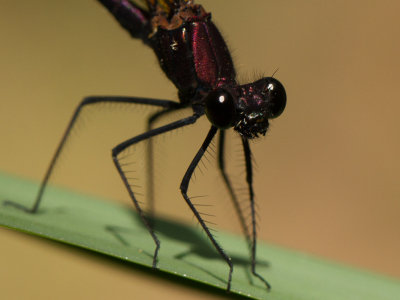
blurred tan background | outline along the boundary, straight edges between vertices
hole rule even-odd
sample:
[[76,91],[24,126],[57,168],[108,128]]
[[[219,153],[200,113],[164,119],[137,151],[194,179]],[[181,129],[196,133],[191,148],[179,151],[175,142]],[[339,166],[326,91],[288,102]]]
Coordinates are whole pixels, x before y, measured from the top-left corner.
[[[240,80],[255,79],[254,74],[270,75],[278,68],[277,76],[285,85],[288,96],[287,109],[279,119],[273,121],[269,135],[251,146],[258,165],[255,183],[261,221],[260,239],[269,242],[399,278],[400,274],[400,159],[399,113],[400,27],[398,1],[205,1],[198,1],[213,14],[213,19],[224,35],[232,50]],[[176,90],[161,72],[152,52],[138,41],[133,41],[96,1],[47,1],[2,1],[0,5],[0,138],[0,171],[40,181],[73,110],[84,95],[129,95],[176,100]],[[181,299],[211,296],[131,268],[124,268],[83,253],[0,228],[0,288],[8,299],[27,298],[86,298],[103,299],[118,295],[120,299],[136,298],[149,299],[163,298]],[[115,171],[110,179],[100,174],[89,183],[82,183],[78,175],[73,179],[75,188],[109,197],[107,181],[127,199]],[[159,203],[168,214],[168,204]],[[97,155],[90,151],[84,159]],[[67,160],[72,162],[75,158],[71,153]]]

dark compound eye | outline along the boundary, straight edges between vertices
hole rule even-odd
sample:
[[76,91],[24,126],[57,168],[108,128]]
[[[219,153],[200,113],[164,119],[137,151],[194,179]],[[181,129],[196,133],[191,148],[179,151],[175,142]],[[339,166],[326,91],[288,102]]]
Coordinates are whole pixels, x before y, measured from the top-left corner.
[[236,115],[236,110],[233,96],[225,90],[221,89],[216,90],[212,91],[206,96],[205,101],[205,111],[208,118],[211,123],[215,126],[219,128],[224,129],[232,126],[234,122]]
[[286,94],[285,90],[283,86],[277,79],[270,77],[265,78],[266,82],[264,93],[267,105],[267,118],[275,118],[279,116],[284,110],[286,105]]

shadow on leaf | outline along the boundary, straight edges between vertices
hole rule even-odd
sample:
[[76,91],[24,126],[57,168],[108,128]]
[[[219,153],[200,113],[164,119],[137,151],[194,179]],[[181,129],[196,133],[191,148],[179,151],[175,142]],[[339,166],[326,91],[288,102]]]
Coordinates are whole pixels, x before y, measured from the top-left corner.
[[[191,227],[187,224],[170,219],[161,217],[156,217],[149,220],[154,227],[156,233],[159,237],[161,242],[161,248],[162,250],[163,236],[170,240],[174,240],[187,245],[188,250],[175,255],[174,258],[181,260],[190,265],[206,273],[220,281],[225,282],[225,280],[218,277],[214,274],[198,264],[196,264],[186,258],[190,256],[197,256],[202,258],[211,259],[222,260],[221,257],[208,239],[202,235],[200,231],[194,227]],[[111,233],[121,244],[128,247],[134,240],[127,239],[126,237],[129,236],[133,238],[133,230],[125,227],[111,225],[107,225],[105,228],[107,232]],[[250,273],[250,257],[247,257],[235,255],[230,255],[230,256],[235,267],[239,267],[244,269],[249,282],[249,283],[253,284],[253,278]],[[132,215],[136,222],[144,227],[144,226],[140,218],[136,212],[132,211]],[[268,262],[262,261],[258,261],[256,265],[265,267],[269,266]],[[145,252],[147,256],[152,257],[152,254]]]

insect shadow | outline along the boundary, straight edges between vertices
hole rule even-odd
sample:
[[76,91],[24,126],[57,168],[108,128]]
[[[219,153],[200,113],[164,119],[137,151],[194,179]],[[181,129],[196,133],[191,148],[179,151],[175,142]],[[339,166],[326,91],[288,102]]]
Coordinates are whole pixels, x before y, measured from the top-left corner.
[[[186,258],[190,256],[196,256],[207,259],[221,260],[221,258],[217,251],[210,245],[209,240],[204,237],[195,227],[190,227],[185,223],[163,217],[158,216],[149,219],[155,230],[160,236],[164,236],[170,240],[174,240],[187,245],[187,250],[177,254],[173,257],[176,259],[181,260],[195,268],[200,270],[220,281],[225,283],[225,279],[217,276],[205,268],[198,264],[193,263],[190,259]],[[111,234],[124,246],[129,247],[131,244],[132,239],[124,238],[133,233],[133,228],[111,225],[105,226],[105,230]],[[237,269],[244,269],[249,284],[253,284],[253,279],[250,272],[251,262],[245,254],[243,256],[239,255],[230,255],[231,258]],[[144,227],[144,226],[136,212],[132,211],[132,216],[138,225]],[[258,260],[257,263],[261,266],[266,267],[270,266],[268,262]],[[152,258],[154,254],[143,251],[144,254]]]
[[[26,213],[33,213],[30,211],[30,207],[24,204],[20,204],[19,201],[15,200],[10,200],[7,198],[1,201],[4,208],[5,207],[9,207],[13,209],[17,209]],[[54,207],[48,208],[50,207],[44,207],[46,208],[41,208],[35,212],[35,215],[42,215],[50,213],[53,214],[66,214],[68,210],[64,207]]]

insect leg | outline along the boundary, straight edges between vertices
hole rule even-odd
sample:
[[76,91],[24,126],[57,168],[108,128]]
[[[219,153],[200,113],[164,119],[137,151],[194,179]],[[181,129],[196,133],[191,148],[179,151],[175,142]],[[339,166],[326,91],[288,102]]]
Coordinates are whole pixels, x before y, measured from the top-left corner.
[[246,167],[246,179],[248,186],[249,190],[250,202],[252,227],[252,231],[251,264],[251,269],[252,273],[262,281],[266,286],[269,291],[271,287],[270,284],[260,275],[256,271],[256,242],[257,238],[256,229],[256,220],[254,200],[253,180],[252,175],[252,170],[251,153],[249,144],[248,139],[242,137],[242,142],[244,151]]
[[218,252],[221,256],[227,263],[229,267],[229,271],[227,287],[227,291],[230,291],[232,276],[233,269],[233,265],[231,259],[225,252],[219,244],[211,233],[205,222],[190,200],[187,194],[190,179],[194,171],[206,150],[210,144],[218,129],[216,127],[212,126],[208,134],[201,147],[192,161],[187,170],[184,176],[180,186],[181,192],[184,198],[203,229],[207,235],[213,245]]
[[124,184],[125,185],[138,213],[144,224],[151,235],[156,245],[156,248],[153,257],[153,268],[156,268],[158,252],[160,247],[160,242],[155,233],[148,218],[145,215],[137,200],[125,174],[119,161],[118,160],[118,155],[127,148],[139,142],[150,138],[160,134],[188,125],[192,124],[198,119],[199,115],[196,114],[191,116],[174,122],[151,130],[123,142],[112,149],[112,157],[115,165],[119,173]]
[[245,237],[250,249],[251,249],[251,240],[249,231],[245,221],[245,217],[244,216],[237,197],[235,193],[228,175],[225,169],[225,151],[224,153],[225,147],[225,130],[220,130],[219,146],[218,155],[218,166],[224,181],[229,193],[239,220],[242,230],[245,235]]
[[172,101],[130,97],[96,96],[88,97],[83,100],[76,109],[65,131],[47,170],[41,184],[33,206],[29,208],[17,203],[9,201],[4,202],[5,205],[10,205],[29,213],[36,213],[39,207],[49,180],[58,161],[60,155],[69,137],[72,130],[84,108],[89,105],[93,105],[101,103],[118,103],[139,104],[155,106],[166,109],[178,107],[180,104]]
[[[147,196],[149,207],[149,216],[151,221],[154,217],[155,209],[154,186],[154,171],[153,148],[153,139],[149,139],[146,154],[146,164],[148,169],[147,176],[147,185],[148,189],[147,192]],[[164,116],[174,112],[181,108],[171,108],[160,111],[156,112],[149,117],[147,123],[147,131],[152,130],[155,122]]]

